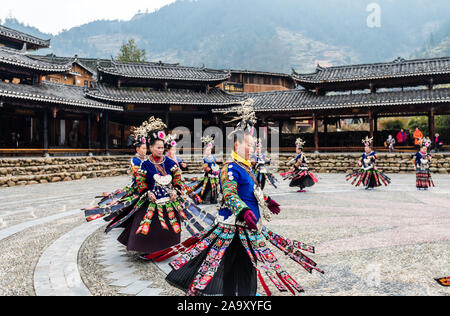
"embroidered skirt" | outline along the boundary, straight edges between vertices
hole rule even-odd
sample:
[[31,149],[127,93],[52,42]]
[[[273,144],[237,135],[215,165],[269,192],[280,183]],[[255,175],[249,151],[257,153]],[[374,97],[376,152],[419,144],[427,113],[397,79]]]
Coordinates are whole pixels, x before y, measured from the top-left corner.
[[286,179],[290,179],[291,181],[289,185],[291,187],[298,187],[301,189],[303,189],[307,187],[312,187],[316,182],[317,184],[318,180],[314,175],[313,173],[306,169],[300,169],[296,168]]
[[192,296],[201,295],[250,296],[256,294],[258,279],[267,296],[272,294],[265,281],[270,280],[280,292],[285,292],[289,291],[293,294],[303,291],[302,287],[281,267],[278,260],[266,244],[266,240],[279,249],[287,256],[299,264],[310,273],[314,270],[323,273],[316,263],[301,252],[304,251],[314,253],[314,247],[295,241],[283,238],[264,227],[261,233],[249,230],[241,226],[217,224],[211,228],[185,241],[184,243],[155,254],[154,259],[158,262],[179,254],[181,255],[170,263],[173,270],[165,279],[172,285],[185,290],[187,295]]
[[352,185],[358,186],[363,185],[367,188],[373,188],[381,186],[384,184],[386,186],[391,183],[391,179],[383,173],[373,169],[367,170],[363,169],[356,171],[352,174],[347,175],[347,181],[350,181],[353,177]]
[[417,169],[416,174],[416,187],[419,188],[428,188],[433,186],[434,188],[434,183],[432,179],[431,174],[429,169]]
[[140,196],[136,193],[119,200],[113,204],[106,206],[85,210],[86,220],[91,221],[102,217],[106,222],[110,222],[106,229],[106,233],[117,227],[123,227],[125,229],[117,240],[127,246],[127,250],[140,252],[148,254],[162,250],[177,244],[180,242],[180,233],[183,226],[192,236],[202,231],[214,222],[215,217],[198,208],[195,204],[181,197],[177,201],[173,202],[168,200],[164,203],[156,204],[147,200],[147,194],[146,192]]
[[219,193],[219,178],[210,178],[206,173],[203,178],[196,179],[194,178],[191,183],[187,185],[191,190],[201,198],[203,204],[217,204],[217,201]]

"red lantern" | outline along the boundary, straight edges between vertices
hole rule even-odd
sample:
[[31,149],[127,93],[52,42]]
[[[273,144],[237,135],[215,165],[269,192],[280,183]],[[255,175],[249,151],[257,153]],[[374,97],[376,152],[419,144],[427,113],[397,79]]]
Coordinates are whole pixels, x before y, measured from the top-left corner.
[[58,110],[57,109],[55,106],[53,109],[53,118],[55,119],[57,115]]

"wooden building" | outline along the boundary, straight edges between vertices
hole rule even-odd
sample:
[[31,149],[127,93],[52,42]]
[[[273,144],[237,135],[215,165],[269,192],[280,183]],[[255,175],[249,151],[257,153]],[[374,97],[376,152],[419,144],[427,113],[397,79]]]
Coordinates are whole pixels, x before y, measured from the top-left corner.
[[231,93],[253,93],[269,91],[287,90],[296,88],[295,80],[288,74],[264,72],[241,70],[230,70],[231,75],[228,80],[220,85],[220,88],[225,91]]
[[[366,118],[370,126],[369,135],[374,137],[377,131],[378,119],[384,117],[425,115],[429,117],[429,128],[428,135],[434,135],[435,123],[435,115],[450,115],[450,88],[446,88],[446,83],[450,83],[450,57],[413,60],[396,59],[392,62],[334,67],[318,67],[316,73],[306,74],[300,74],[293,72],[292,77],[301,89],[245,94],[257,100],[255,106],[257,114],[265,124],[272,123],[282,126],[284,122],[295,121],[301,119],[314,121],[314,150],[319,151],[319,135],[318,131],[319,123],[324,122],[325,136],[320,138],[326,143],[327,125],[330,121],[345,118]],[[212,110],[217,114],[228,112],[228,108]],[[359,148],[361,144],[347,144],[347,147]],[[375,144],[385,141],[375,139]]]
[[[27,51],[50,46],[49,41],[41,40],[19,32],[0,27],[0,120],[0,154],[102,153],[126,151],[130,127],[138,125],[151,116],[161,117],[171,129],[181,126],[193,131],[195,119],[203,119],[203,129],[212,126],[226,128],[225,117],[248,96],[256,100],[255,107],[261,126],[277,126],[292,125],[302,121],[314,123],[314,150],[327,149],[327,127],[330,122],[346,118],[366,118],[370,123],[370,134],[376,136],[378,118],[391,116],[428,115],[430,124],[429,136],[434,134],[434,120],[436,115],[450,114],[450,57],[414,60],[397,59],[393,62],[333,67],[318,67],[315,73],[299,74],[294,71],[291,75],[250,71],[208,69],[204,67],[190,67],[159,62],[130,63],[74,57],[70,58],[30,55]],[[323,123],[325,135],[319,139],[318,125]],[[352,146],[359,148],[361,144],[345,144]]]
[[151,116],[156,116],[165,120],[169,128],[183,126],[193,130],[195,118],[202,119],[205,125],[219,122],[218,118],[212,116],[211,108],[238,105],[242,98],[228,94],[216,87],[230,78],[230,71],[214,70],[203,67],[187,67],[176,64],[154,63],[122,63],[114,61],[92,60],[29,55],[25,51],[7,47],[0,47],[0,149],[0,154],[48,154],[65,152],[74,153],[107,153],[126,149],[130,126],[138,125]]
[[4,26],[0,25],[0,47],[6,47],[18,50],[27,51],[36,50],[44,48],[50,48],[50,40],[44,40],[22,32],[8,28]]

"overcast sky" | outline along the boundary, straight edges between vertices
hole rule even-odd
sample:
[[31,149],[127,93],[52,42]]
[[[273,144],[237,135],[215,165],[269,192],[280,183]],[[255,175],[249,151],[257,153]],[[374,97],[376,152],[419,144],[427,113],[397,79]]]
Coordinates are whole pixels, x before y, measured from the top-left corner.
[[175,0],[69,0],[12,0],[14,1],[1,0],[0,11],[0,19],[4,20],[7,17],[11,16],[28,25],[36,27],[42,32],[56,34],[62,30],[81,25],[99,19],[118,20],[130,20],[140,9],[143,13],[147,10],[151,12],[165,5],[175,2]]

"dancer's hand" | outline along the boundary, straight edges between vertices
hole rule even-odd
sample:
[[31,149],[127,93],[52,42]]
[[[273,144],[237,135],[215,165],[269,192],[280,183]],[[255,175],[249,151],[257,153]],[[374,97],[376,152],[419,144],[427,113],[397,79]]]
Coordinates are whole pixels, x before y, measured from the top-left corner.
[[178,197],[178,195],[176,191],[171,191],[170,197],[171,201],[172,202],[176,201]]
[[151,192],[149,190],[148,195],[148,199],[152,202],[156,202],[156,200],[157,200],[155,195]]
[[257,224],[256,226],[257,220],[257,219],[253,212],[249,209],[245,209],[247,210],[243,210],[244,214],[243,217],[246,224],[248,228],[253,230],[257,230]]
[[280,209],[280,204],[279,204],[273,200],[272,200],[269,196],[266,201],[267,204],[270,211],[275,215],[276,215],[280,214],[281,210]]
[[219,175],[219,171],[215,171],[213,170],[211,171],[212,175],[217,176]]

